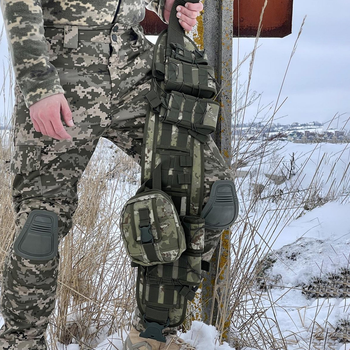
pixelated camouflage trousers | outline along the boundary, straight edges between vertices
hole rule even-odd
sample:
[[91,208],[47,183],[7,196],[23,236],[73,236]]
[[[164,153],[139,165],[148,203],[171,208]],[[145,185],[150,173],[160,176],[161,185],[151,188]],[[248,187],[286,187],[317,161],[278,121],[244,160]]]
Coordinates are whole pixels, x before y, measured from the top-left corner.
[[[17,94],[15,114],[15,151],[12,166],[15,176],[13,184],[13,196],[16,213],[16,236],[20,233],[31,210],[42,209],[56,213],[59,219],[58,226],[60,240],[68,233],[72,225],[72,217],[77,207],[77,184],[93,153],[100,138],[104,137],[110,140],[136,161],[140,163],[144,125],[148,106],[144,97],[150,88],[150,74],[152,55],[152,44],[147,41],[139,27],[128,28],[124,25],[117,24],[111,29],[92,28],[79,30],[79,41],[76,48],[65,47],[63,29],[47,28],[46,34],[50,48],[50,60],[58,70],[61,82],[72,111],[75,126],[67,129],[73,140],[55,140],[35,132],[21,94]],[[1,310],[5,323],[1,330],[0,339],[0,348],[4,350],[46,350],[44,335],[50,314],[54,310],[59,258],[40,263],[17,256],[11,247],[5,263],[3,275]],[[207,142],[204,146],[205,170],[205,196],[209,196],[211,185],[218,179],[231,179],[231,174],[215,144],[209,136]],[[206,234],[204,259],[209,260],[219,240],[221,231],[207,230]]]

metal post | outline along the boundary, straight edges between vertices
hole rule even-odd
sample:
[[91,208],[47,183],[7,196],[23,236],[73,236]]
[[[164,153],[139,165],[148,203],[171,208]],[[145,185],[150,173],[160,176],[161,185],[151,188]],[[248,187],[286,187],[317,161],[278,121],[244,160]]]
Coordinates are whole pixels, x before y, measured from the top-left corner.
[[[218,84],[220,91],[218,98],[221,105],[221,112],[217,132],[214,137],[215,141],[229,165],[231,161],[231,130],[232,108],[232,75],[233,69],[232,64],[233,34],[233,0],[204,0],[203,30],[204,44],[210,64],[215,67]],[[229,280],[230,256],[230,231],[225,231],[222,236],[221,243],[217,248],[212,258],[210,271],[206,275],[202,285],[202,318],[205,323],[215,325],[219,330],[224,339],[227,338],[227,333],[229,326],[229,315],[227,314],[229,298],[228,288]]]

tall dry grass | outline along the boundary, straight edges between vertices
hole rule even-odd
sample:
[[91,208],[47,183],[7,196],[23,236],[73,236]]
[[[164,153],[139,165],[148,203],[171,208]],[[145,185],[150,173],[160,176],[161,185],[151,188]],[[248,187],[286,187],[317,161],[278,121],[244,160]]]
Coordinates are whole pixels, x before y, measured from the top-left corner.
[[[233,77],[235,89],[234,103],[232,169],[238,174],[236,183],[240,200],[240,216],[231,230],[229,266],[230,276],[229,280],[219,281],[226,267],[220,260],[212,274],[215,285],[212,296],[219,308],[211,310],[211,323],[215,325],[221,335],[220,339],[225,339],[236,349],[250,348],[259,349],[285,349],[296,344],[295,339],[304,344],[300,349],[314,349],[315,344],[309,341],[314,337],[313,330],[309,334],[310,338],[302,339],[306,333],[294,334],[292,339],[285,339],[279,327],[276,309],[279,307],[279,300],[273,300],[271,292],[261,289],[257,281],[261,281],[266,264],[265,259],[272,250],[274,242],[289,223],[307,211],[335,200],[344,203],[349,203],[350,185],[349,165],[344,169],[341,181],[337,181],[333,176],[335,167],[342,154],[349,151],[349,144],[344,144],[341,153],[332,159],[333,165],[326,182],[332,183],[327,193],[322,192],[325,165],[329,160],[327,154],[321,154],[318,158],[309,187],[305,188],[301,186],[306,167],[313,162],[318,151],[318,144],[301,163],[295,158],[286,159],[279,156],[281,143],[267,140],[259,141],[261,135],[257,134],[249,140],[243,138],[238,126],[244,123],[247,108],[260,97],[250,93],[250,84],[253,74],[255,54],[258,48],[259,38],[257,37],[251,54],[243,60],[250,59],[250,71],[246,89],[239,84],[239,72],[240,64],[238,64]],[[305,18],[296,38],[274,106],[259,106],[256,117],[254,117],[268,127],[278,118],[278,113],[285,100],[281,101],[282,91],[291,61],[296,51],[298,41],[301,36]],[[191,313],[197,321],[202,313],[191,309]],[[196,300],[194,308],[201,308],[204,300]],[[270,164],[269,172],[265,173],[266,163]],[[299,169],[293,168],[298,162]],[[225,242],[221,242],[226,252]],[[210,302],[213,307],[215,302]],[[228,296],[229,300],[222,296]],[[239,170],[244,167],[244,171]]]
[[[117,333],[129,326],[132,312],[135,306],[134,291],[134,273],[124,249],[119,232],[118,224],[120,211],[124,202],[134,194],[136,188],[134,184],[138,182],[138,166],[125,156],[104,141],[100,144],[79,185],[79,204],[74,217],[74,225],[71,231],[62,244],[60,251],[62,259],[60,270],[57,311],[51,320],[50,330],[51,347],[55,348],[56,339],[63,344],[79,343],[82,349],[89,349],[97,346],[98,341],[111,334]],[[110,154],[106,157],[106,146]]]
[[[13,92],[14,81],[9,57],[5,56],[0,59],[1,67],[0,77],[3,78],[0,85],[0,170],[0,202],[1,200],[0,209],[0,240],[0,262],[1,266],[7,251],[12,242],[14,223],[14,215],[12,205],[11,191],[12,177],[10,169],[10,164],[12,152],[11,143],[12,136],[11,127],[11,117],[13,101]],[[5,40],[5,34],[3,26],[0,30],[0,44]]]

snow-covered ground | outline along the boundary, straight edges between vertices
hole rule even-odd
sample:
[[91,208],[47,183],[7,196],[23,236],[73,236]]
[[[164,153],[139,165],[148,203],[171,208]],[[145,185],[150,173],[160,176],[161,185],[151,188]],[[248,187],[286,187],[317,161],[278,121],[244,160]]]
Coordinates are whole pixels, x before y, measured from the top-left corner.
[[[350,222],[348,218],[350,211],[350,204],[342,205],[331,202],[304,215],[287,226],[276,243],[276,249],[288,245],[287,252],[301,255],[294,261],[283,256],[276,263],[270,272],[270,276],[281,276],[275,287],[266,292],[266,298],[261,300],[261,309],[266,308],[266,317],[277,318],[279,329],[275,327],[275,337],[279,336],[279,332],[284,337],[288,350],[305,349],[326,349],[349,350],[350,344],[345,344],[334,342],[327,346],[323,337],[335,330],[338,319],[350,319],[350,299],[307,299],[302,293],[300,285],[309,281],[310,277],[337,271],[342,267],[349,267],[350,255]],[[183,339],[196,346],[196,350],[226,350],[233,349],[227,343],[221,344],[216,340],[220,337],[214,327],[195,320],[190,331],[182,335]],[[115,335],[105,340],[96,350],[110,350],[115,349],[112,344],[118,349],[122,349],[121,336]],[[319,339],[312,340],[309,335],[320,332]],[[79,349],[72,347],[67,348],[71,350]],[[275,302],[271,309],[271,300]],[[246,348],[243,350],[254,350]]]

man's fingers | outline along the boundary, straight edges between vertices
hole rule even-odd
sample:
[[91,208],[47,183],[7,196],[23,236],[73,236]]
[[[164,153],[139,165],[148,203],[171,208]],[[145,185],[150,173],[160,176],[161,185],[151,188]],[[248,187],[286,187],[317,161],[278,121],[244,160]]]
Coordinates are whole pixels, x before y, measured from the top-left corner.
[[60,115],[56,115],[50,114],[47,119],[42,115],[32,119],[35,130],[42,133],[42,134],[59,140],[66,139],[71,139],[71,137],[66,131],[64,127],[60,118]]
[[54,135],[52,135],[52,137],[60,139],[71,139],[71,137],[66,131],[64,127],[60,118],[51,119],[51,121]]
[[63,123],[61,119],[61,114],[63,119],[67,126],[74,126],[72,118],[72,114],[69,107],[68,103],[63,94],[55,94],[42,99],[37,102],[30,107],[30,116],[33,122],[33,125],[36,131],[40,132],[44,135],[60,140],[65,139],[71,139],[71,137],[64,128]]
[[67,101],[65,99],[61,106],[61,111],[63,119],[66,125],[70,127],[74,126],[74,123],[72,117],[72,113],[69,106]]
[[195,11],[199,12],[203,10],[203,4],[201,2],[197,3],[186,2],[185,6],[188,10]]
[[194,25],[191,25],[186,22],[182,20],[179,20],[180,25],[181,25],[184,30],[190,32],[193,28]]
[[41,130],[39,124],[35,121],[37,120],[32,119],[32,120],[34,127],[35,131],[37,132],[41,132]]
[[44,121],[40,118],[36,118],[36,121],[40,131],[43,135],[47,135],[48,133],[48,132],[45,121]]
[[203,8],[203,7],[202,3],[186,3],[185,6],[187,7],[181,6],[176,7],[177,13],[177,18],[179,18],[179,21],[182,27],[187,31],[191,31],[197,22],[197,18],[200,14],[200,12]]
[[177,8],[177,17],[179,18],[181,15],[181,18],[187,18],[191,19],[196,20],[199,14],[199,12],[195,11],[191,11],[186,9],[186,8],[179,6]]

